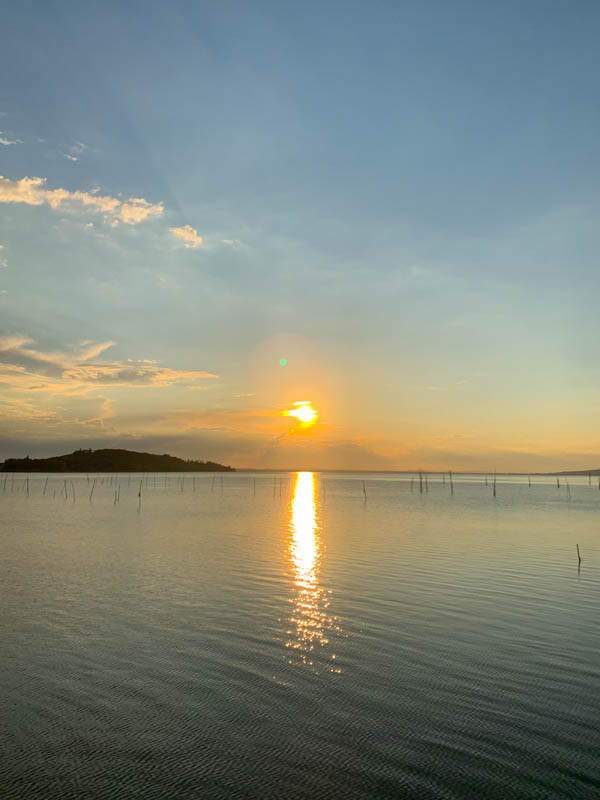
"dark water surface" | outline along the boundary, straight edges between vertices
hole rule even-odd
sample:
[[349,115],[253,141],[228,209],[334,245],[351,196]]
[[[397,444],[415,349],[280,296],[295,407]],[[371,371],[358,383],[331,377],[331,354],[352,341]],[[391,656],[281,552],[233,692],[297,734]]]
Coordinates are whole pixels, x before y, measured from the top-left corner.
[[[600,655],[599,651],[600,491],[586,479],[559,488],[550,479],[502,478],[495,499],[481,477],[455,479],[453,496],[448,482],[430,478],[426,492],[405,476],[281,474],[273,475],[97,476],[91,503],[92,476],[28,476],[0,477],[0,680],[2,691],[0,796],[11,798],[369,798],[595,798],[600,796]],[[584,559],[578,573],[576,542]]]

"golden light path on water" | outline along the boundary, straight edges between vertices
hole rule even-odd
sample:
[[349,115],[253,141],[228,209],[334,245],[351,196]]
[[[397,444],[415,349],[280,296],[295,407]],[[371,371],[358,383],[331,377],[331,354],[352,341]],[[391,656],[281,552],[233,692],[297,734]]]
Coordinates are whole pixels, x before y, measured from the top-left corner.
[[[323,589],[320,585],[319,578],[322,551],[318,520],[315,478],[313,472],[298,472],[291,504],[289,554],[293,569],[295,586],[294,611],[290,621],[294,627],[288,633],[295,637],[285,645],[298,652],[302,663],[315,668],[315,649],[328,645],[327,630],[340,630],[336,620],[328,614],[330,592]],[[342,671],[335,666],[336,656],[333,652],[328,658],[328,669],[336,674]]]

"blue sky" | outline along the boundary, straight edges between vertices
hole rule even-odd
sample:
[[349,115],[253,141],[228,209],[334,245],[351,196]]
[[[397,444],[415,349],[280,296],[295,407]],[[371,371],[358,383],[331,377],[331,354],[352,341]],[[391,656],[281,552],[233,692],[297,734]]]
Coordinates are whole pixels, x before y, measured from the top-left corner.
[[[214,3],[21,3],[8,8],[1,36],[0,196],[0,326],[0,455],[47,454],[78,446],[126,445],[250,466],[381,468],[547,469],[598,465],[600,437],[593,413],[600,387],[597,365],[598,315],[599,108],[596,102],[600,8],[596,2]],[[319,423],[300,436],[280,412],[308,396],[319,411]]]

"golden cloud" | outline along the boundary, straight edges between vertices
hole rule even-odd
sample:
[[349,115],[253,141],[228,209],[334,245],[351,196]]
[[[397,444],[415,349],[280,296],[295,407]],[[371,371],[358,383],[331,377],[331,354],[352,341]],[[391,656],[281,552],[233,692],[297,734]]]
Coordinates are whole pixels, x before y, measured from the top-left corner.
[[186,248],[196,248],[202,245],[203,239],[191,225],[187,224],[180,227],[172,227],[169,229],[173,236],[182,240]]
[[142,198],[130,198],[124,201],[108,195],[101,195],[96,192],[70,191],[63,188],[51,189],[46,188],[46,179],[39,177],[27,177],[14,181],[0,175],[0,203],[21,204],[36,206],[47,204],[53,210],[67,206],[82,206],[95,212],[104,214],[114,224],[120,221],[130,225],[134,225],[152,216],[161,216],[164,208],[162,203],[152,204]]

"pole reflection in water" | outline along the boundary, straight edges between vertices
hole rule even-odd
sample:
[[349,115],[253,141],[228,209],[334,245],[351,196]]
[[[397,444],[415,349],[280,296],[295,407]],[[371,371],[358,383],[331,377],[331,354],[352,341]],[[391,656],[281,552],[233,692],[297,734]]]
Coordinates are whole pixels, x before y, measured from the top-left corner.
[[329,615],[330,592],[322,588],[319,581],[322,547],[319,531],[314,473],[301,471],[297,476],[291,505],[289,551],[295,585],[294,610],[290,621],[294,627],[287,633],[294,638],[286,642],[286,647],[297,653],[302,663],[316,670],[318,666],[326,667],[330,672],[341,673],[335,662],[336,655],[323,652],[321,648],[329,645],[328,632],[341,631],[337,619]]

